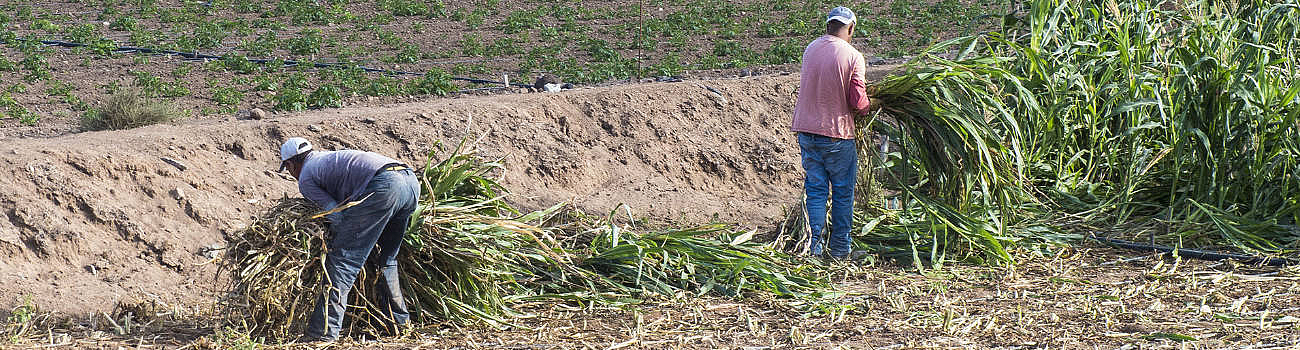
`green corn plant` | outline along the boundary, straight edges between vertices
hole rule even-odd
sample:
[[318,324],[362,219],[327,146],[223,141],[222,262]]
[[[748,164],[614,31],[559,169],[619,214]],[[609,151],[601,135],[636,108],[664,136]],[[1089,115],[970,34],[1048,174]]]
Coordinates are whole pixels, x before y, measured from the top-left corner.
[[[1005,18],[1002,30],[941,43],[876,87],[887,107],[864,128],[890,136],[903,150],[864,171],[883,172],[882,186],[896,188],[906,199],[896,218],[862,228],[861,244],[889,252],[903,246],[912,252],[930,250],[933,259],[946,250],[998,257],[1007,243],[1054,241],[1061,237],[1096,233],[1155,239],[1161,243],[1201,247],[1225,247],[1260,254],[1296,254],[1299,237],[1300,155],[1300,86],[1295,85],[1300,31],[1300,6],[1295,1],[1191,2],[1036,0]],[[968,223],[981,223],[1002,246],[993,245]],[[1075,225],[1043,230],[1045,223],[1066,218]]]

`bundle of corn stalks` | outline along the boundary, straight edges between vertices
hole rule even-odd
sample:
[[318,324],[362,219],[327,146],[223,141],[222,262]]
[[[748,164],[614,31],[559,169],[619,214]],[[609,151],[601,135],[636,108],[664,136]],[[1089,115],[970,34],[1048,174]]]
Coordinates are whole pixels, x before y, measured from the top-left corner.
[[[907,65],[904,72],[875,86],[886,108],[859,125],[860,131],[879,131],[899,146],[863,172],[876,172],[883,186],[901,192],[904,202],[896,217],[870,216],[859,222],[860,243],[891,253],[903,252],[937,261],[954,252],[962,259],[1006,261],[1005,246],[1024,241],[1071,241],[1088,234],[1112,234],[1173,245],[1237,250],[1254,254],[1292,255],[1300,251],[1300,103],[1300,85],[1295,85],[1300,56],[1300,2],[1288,1],[1192,2],[1034,0],[1003,18],[1003,30],[946,41],[931,49],[956,55],[925,54]],[[863,144],[862,153],[879,157],[872,145]],[[1070,227],[1043,224],[1048,221],[1069,222]]]
[[324,261],[324,244],[327,233],[323,222],[309,219],[319,208],[304,198],[283,198],[258,220],[239,233],[229,251],[235,264],[222,267],[231,269],[235,283],[226,305],[233,307],[230,313],[244,316],[239,321],[247,321],[246,326],[259,333],[281,338],[302,333],[308,315],[323,290],[321,281]]
[[[901,152],[886,154],[886,161],[881,162],[874,145],[859,142],[859,153],[866,155],[859,172],[871,176],[880,168],[884,176],[876,182],[904,196],[901,211],[913,215],[898,223],[913,228],[882,236],[870,228],[858,230],[873,244],[888,247],[908,242],[907,246],[928,247],[932,260],[939,260],[943,252],[956,251],[964,254],[963,258],[1004,262],[1010,259],[1003,246],[1007,240],[1001,236],[1006,226],[1004,219],[1014,219],[1008,205],[1022,200],[1019,151],[1016,143],[1018,130],[1012,115],[1003,109],[1002,97],[993,80],[1007,73],[997,68],[998,60],[989,57],[951,61],[931,56],[929,64],[915,64],[905,74],[893,75],[871,88],[884,107],[869,119],[859,122],[859,135],[866,135],[873,131],[886,136]],[[860,186],[869,186],[873,181],[859,181]],[[872,192],[868,188],[858,192]]]
[[[471,151],[459,146],[447,159],[431,164],[421,172],[422,197],[398,257],[403,293],[416,325],[439,322],[476,323],[508,327],[512,303],[543,300],[604,303],[629,303],[652,297],[710,294],[740,297],[763,293],[818,301],[827,285],[816,270],[799,266],[787,256],[751,240],[753,232],[738,232],[729,225],[710,225],[692,228],[639,232],[628,224],[616,224],[612,218],[578,220],[591,217],[570,211],[563,205],[521,215],[502,200],[503,188],[488,176],[500,163],[482,161]],[[324,289],[321,283],[325,225],[308,217],[317,210],[304,200],[286,198],[234,238],[228,259],[233,282],[226,305],[231,306],[235,324],[263,337],[285,340],[302,333],[309,312]],[[354,285],[344,329],[348,334],[385,333],[378,315],[372,315],[376,275],[368,266]]]
[[[499,324],[507,311],[502,298],[512,291],[502,285],[512,285],[515,278],[536,270],[553,270],[562,265],[552,258],[553,241],[545,241],[537,235],[541,231],[527,223],[551,212],[539,212],[519,217],[500,198],[501,186],[486,176],[499,164],[481,161],[459,147],[449,157],[426,167],[421,173],[422,197],[398,258],[403,292],[414,320],[482,321]],[[327,230],[321,221],[309,217],[319,209],[304,199],[285,197],[262,217],[237,235],[229,251],[230,270],[233,274],[229,305],[235,307],[233,314],[244,317],[236,321],[253,333],[275,339],[289,339],[302,333],[306,318],[325,288],[321,282]],[[373,313],[376,298],[374,286],[378,276],[368,264],[354,284],[344,330],[354,334],[384,331],[379,317]],[[531,265],[548,265],[537,269]]]

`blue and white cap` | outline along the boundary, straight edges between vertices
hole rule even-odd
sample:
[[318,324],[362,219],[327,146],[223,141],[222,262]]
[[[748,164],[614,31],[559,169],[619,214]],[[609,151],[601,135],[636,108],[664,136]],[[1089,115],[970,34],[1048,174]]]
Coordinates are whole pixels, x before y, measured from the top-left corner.
[[833,20],[841,21],[841,23],[848,24],[854,23],[856,21],[856,17],[853,11],[846,7],[841,6],[835,8],[830,11],[827,17],[826,22]]
[[282,163],[279,171],[283,171],[286,165],[288,160],[298,155],[306,152],[312,150],[312,146],[310,142],[304,138],[298,137],[294,137],[287,140],[280,148],[280,156]]

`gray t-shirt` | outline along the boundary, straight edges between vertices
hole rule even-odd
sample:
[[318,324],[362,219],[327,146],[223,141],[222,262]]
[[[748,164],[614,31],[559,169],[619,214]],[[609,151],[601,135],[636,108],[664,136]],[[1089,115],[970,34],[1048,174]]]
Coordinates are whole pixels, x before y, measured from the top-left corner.
[[403,163],[388,157],[370,152],[351,150],[339,151],[313,151],[307,155],[298,179],[300,192],[308,199],[318,204],[325,210],[329,210],[349,201],[357,200],[366,186],[378,171],[388,165]]

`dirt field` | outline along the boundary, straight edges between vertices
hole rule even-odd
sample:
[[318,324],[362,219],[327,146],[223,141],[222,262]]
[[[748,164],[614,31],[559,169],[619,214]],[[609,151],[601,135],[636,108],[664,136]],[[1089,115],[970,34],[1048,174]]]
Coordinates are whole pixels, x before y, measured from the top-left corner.
[[[78,131],[82,116],[100,107],[107,95],[123,89],[135,89],[175,104],[194,120],[220,119],[256,107],[268,110],[297,110],[293,102],[325,106],[354,106],[411,101],[405,87],[419,78],[411,75],[387,75],[254,64],[244,61],[186,61],[174,56],[99,52],[92,49],[46,47],[38,41],[47,40],[175,50],[181,52],[254,59],[338,62],[395,71],[422,73],[437,69],[458,77],[489,80],[529,84],[540,74],[550,74],[580,85],[635,82],[636,78],[742,76],[795,70],[804,45],[818,34],[820,16],[836,3],[829,1],[798,3],[777,0],[599,1],[529,1],[507,0],[453,1],[411,0],[344,1],[113,1],[54,0],[35,3],[0,3],[0,118],[0,136],[50,137]],[[976,21],[977,16],[1003,11],[1008,3],[1000,0],[883,1],[871,0],[851,4],[865,17],[856,43],[873,62],[896,61],[941,40],[974,30],[973,23],[994,24],[991,20]],[[484,87],[480,84],[456,81],[456,89]],[[311,98],[320,87],[335,92]]]

